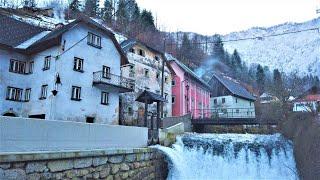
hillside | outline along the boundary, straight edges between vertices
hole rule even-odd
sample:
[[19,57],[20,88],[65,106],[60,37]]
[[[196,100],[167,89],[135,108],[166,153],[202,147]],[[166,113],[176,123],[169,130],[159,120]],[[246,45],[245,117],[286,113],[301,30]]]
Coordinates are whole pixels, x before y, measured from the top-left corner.
[[[249,64],[254,63],[259,63],[262,65],[266,65],[270,67],[270,69],[278,68],[283,71],[289,73],[296,70],[301,76],[310,73],[316,75],[320,75],[320,64],[319,60],[320,54],[320,35],[319,30],[312,30],[298,33],[288,34],[279,36],[239,41],[224,42],[224,46],[228,52],[232,53],[234,49],[237,49],[242,59]],[[318,28],[320,25],[320,18],[318,18],[313,20],[302,23],[287,23],[267,28],[254,28],[244,31],[231,33],[223,36],[223,40],[230,40],[265,36],[282,33],[305,30],[306,29]]]

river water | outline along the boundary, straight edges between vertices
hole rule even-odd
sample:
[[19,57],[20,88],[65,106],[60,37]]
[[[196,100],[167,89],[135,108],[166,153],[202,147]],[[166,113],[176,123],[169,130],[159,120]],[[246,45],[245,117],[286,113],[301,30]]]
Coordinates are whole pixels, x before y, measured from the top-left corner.
[[279,134],[269,135],[237,134],[188,134],[177,137],[177,141],[171,148],[160,146],[155,146],[165,153],[169,162],[169,171],[168,180],[185,180],[189,179],[196,180],[243,180],[257,180],[261,179],[274,180],[292,180],[299,179],[297,173],[293,152],[292,143]]

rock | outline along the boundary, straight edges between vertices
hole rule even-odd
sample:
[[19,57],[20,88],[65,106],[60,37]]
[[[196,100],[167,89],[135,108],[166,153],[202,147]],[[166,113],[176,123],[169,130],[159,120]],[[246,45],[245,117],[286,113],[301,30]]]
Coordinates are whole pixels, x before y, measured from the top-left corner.
[[34,173],[32,174],[28,174],[27,177],[28,180],[39,180],[41,177],[42,176],[38,173]]
[[54,161],[48,162],[48,165],[47,166],[51,172],[55,172],[59,171],[68,170],[73,168],[73,162],[69,160],[56,160],[58,161]]
[[95,172],[94,174],[93,172],[93,178],[95,179],[99,179],[99,172]]
[[129,175],[128,172],[123,172],[125,173],[121,173],[120,177],[123,179],[127,179]]
[[76,172],[73,170],[69,170],[64,172],[64,176],[71,179],[71,178],[76,177]]
[[121,155],[117,155],[115,156],[111,156],[108,160],[108,162],[113,163],[117,164],[115,163],[121,163],[123,161],[124,157]]
[[4,163],[6,164],[0,164],[0,168],[4,169],[8,169],[12,166],[8,163]]
[[109,157],[96,157],[94,158],[93,159],[93,166],[95,166],[95,167],[100,165],[107,164],[108,158]]
[[135,162],[134,164],[134,168],[137,169],[140,167],[140,163],[139,162]]
[[24,162],[18,162],[20,163],[15,163],[13,164],[13,168],[22,168],[26,165],[25,164]]
[[29,173],[40,172],[44,172],[44,171],[46,168],[46,163],[44,162],[31,162],[27,164],[26,168],[26,172]]
[[110,176],[107,176],[106,180],[113,180],[114,179],[112,175],[108,175]]
[[55,176],[54,180],[55,179],[62,179],[63,177],[63,173],[56,173]]
[[111,172],[112,174],[116,174],[119,170],[120,169],[120,165],[116,164],[114,164],[113,166],[112,164]]
[[100,178],[104,178],[108,176],[110,173],[110,168],[108,168],[110,167],[106,168],[100,171]]
[[78,173],[80,176],[84,176],[89,174],[89,170],[87,169],[80,169],[79,171],[78,169]]
[[86,174],[88,175],[84,176],[84,179],[92,179],[93,177],[93,175],[91,174]]
[[121,172],[122,171],[126,171],[130,170],[129,166],[127,164],[123,163],[120,165]]
[[82,158],[80,159],[76,159],[75,158],[73,167],[76,168],[83,168],[90,167],[92,165],[93,159],[91,158]]
[[95,170],[98,171],[102,171],[106,169],[110,169],[109,165],[103,165],[96,167]]
[[5,170],[4,173],[4,179],[11,180],[22,180],[26,179],[26,174],[24,170],[20,169],[7,169],[9,170]]
[[128,172],[129,177],[133,177],[135,173],[135,172],[136,171],[132,170]]
[[130,155],[126,155],[125,160],[127,162],[134,162],[136,159],[136,155],[134,154],[128,154]]
[[0,168],[0,179],[4,179],[4,170]]
[[115,174],[117,175],[114,175],[114,179],[117,180],[121,180],[121,178],[119,174]]
[[52,179],[53,176],[52,173],[46,172],[39,175],[41,176],[40,179]]

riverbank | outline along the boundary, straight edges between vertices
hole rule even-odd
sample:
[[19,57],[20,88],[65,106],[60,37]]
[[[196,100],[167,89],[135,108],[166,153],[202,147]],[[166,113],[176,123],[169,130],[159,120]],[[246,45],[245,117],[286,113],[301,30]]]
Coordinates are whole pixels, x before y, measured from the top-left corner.
[[294,149],[294,154],[298,171],[301,178],[308,180],[315,180],[319,179],[320,175],[320,129],[319,116],[316,117],[310,114],[303,114],[292,114],[285,120],[280,124],[281,133],[285,136],[293,141]]
[[204,126],[199,132],[196,128],[195,130],[196,132],[201,133],[213,133],[218,134],[229,133],[244,134],[248,133],[249,134],[272,134],[280,132],[277,126],[265,125],[235,125],[231,126],[219,125],[206,125],[208,126]]

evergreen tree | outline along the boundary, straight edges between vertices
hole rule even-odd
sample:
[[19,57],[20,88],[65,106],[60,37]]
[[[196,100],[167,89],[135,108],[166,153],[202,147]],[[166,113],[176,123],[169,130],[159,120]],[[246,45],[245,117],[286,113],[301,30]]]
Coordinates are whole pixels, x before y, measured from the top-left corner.
[[231,57],[231,67],[234,71],[235,72],[237,73],[241,71],[242,67],[241,59],[236,49],[235,49]]
[[256,77],[256,82],[260,93],[263,93],[265,89],[264,90],[265,82],[265,74],[263,69],[261,65],[260,64],[257,66]]
[[117,26],[121,29],[119,30],[126,31],[128,23],[129,23],[129,17],[128,12],[126,8],[127,4],[126,0],[119,0],[117,4],[116,18]]
[[108,23],[110,24],[112,22],[113,16],[113,12],[114,8],[113,5],[113,1],[111,0],[105,0],[103,9],[102,10],[102,19]]
[[212,55],[215,59],[216,58],[222,62],[223,62],[224,58],[224,55],[225,53],[222,41],[220,35],[215,35],[215,41],[212,48],[211,57]]
[[189,39],[187,34],[185,32],[183,35],[181,46],[179,49],[179,59],[184,62],[184,63],[189,65],[191,63],[189,62],[192,57],[191,52],[192,48],[191,41]]
[[144,30],[149,30],[153,31],[156,30],[154,22],[154,19],[152,14],[151,11],[148,11],[144,9],[141,14],[141,19],[142,25]]
[[86,0],[85,3],[85,11],[84,9],[85,14],[86,14],[91,17],[95,17],[98,13],[99,0]]
[[278,98],[282,98],[283,95],[282,94],[283,90],[284,92],[284,87],[282,78],[281,74],[278,69],[274,69],[273,74],[273,87],[274,85],[273,89],[275,94]]
[[36,7],[36,5],[37,5],[35,0],[24,0],[24,6],[29,7]]
[[79,1],[80,0],[74,0],[70,3],[69,8],[70,10],[75,12],[79,12],[80,10],[81,5]]

